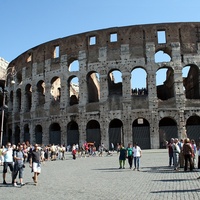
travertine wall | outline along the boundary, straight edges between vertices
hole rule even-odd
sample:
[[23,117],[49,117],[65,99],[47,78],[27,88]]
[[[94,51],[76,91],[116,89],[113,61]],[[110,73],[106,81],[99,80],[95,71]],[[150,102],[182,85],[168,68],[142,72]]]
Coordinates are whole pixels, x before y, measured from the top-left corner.
[[[109,124],[114,119],[119,119],[123,125],[123,135],[122,141],[126,144],[133,141],[132,130],[133,122],[139,118],[143,118],[148,121],[150,134],[150,148],[160,148],[159,133],[159,121],[166,117],[173,119],[177,124],[177,135],[179,138],[184,137],[185,126],[188,118],[194,114],[199,116],[200,112],[199,106],[200,102],[198,98],[186,100],[183,88],[182,70],[184,66],[188,66],[195,65],[198,69],[200,65],[200,23],[170,23],[168,24],[156,24],[109,28],[108,29],[92,31],[54,40],[37,46],[20,55],[9,64],[9,67],[14,66],[17,72],[16,78],[17,82],[14,86],[10,86],[13,96],[10,96],[9,108],[12,113],[9,118],[8,128],[11,130],[14,140],[17,125],[20,129],[20,141],[24,141],[24,126],[28,123],[31,144],[35,142],[34,132],[37,125],[41,125],[43,130],[43,143],[49,144],[49,128],[52,123],[59,123],[61,132],[61,143],[66,143],[67,125],[73,120],[78,124],[79,136],[79,143],[83,143],[86,139],[86,129],[87,123],[91,120],[96,120],[100,123],[101,142],[109,146]],[[131,94],[131,87],[130,83],[131,75],[131,71],[138,67],[145,69],[147,76],[148,95],[145,95],[135,98]],[[173,89],[170,93],[171,97],[161,101],[157,96],[156,77],[157,70],[164,67],[171,69],[173,76],[169,74],[169,80],[167,85]],[[114,68],[122,72],[122,85],[117,86],[119,92],[121,87],[121,94],[114,95],[109,95],[109,74]],[[88,102],[89,91],[87,83],[87,75],[91,72],[95,72],[99,74],[99,85],[94,81],[97,87],[96,96],[100,96],[99,101],[93,102]],[[79,103],[70,106],[69,93],[69,79],[75,76],[79,78]],[[37,84],[42,80],[45,84],[45,103],[38,106],[38,97]],[[60,91],[59,101],[54,101],[51,94],[52,82],[57,77],[59,77],[60,85],[56,88]],[[160,50],[164,51],[171,57],[171,61],[155,63],[155,53]],[[73,60],[78,60],[79,64],[79,71],[69,71],[69,65]],[[159,43],[157,35],[158,31],[164,31],[166,39],[165,43]],[[27,112],[27,94],[30,94],[28,100],[32,107]],[[111,41],[110,38],[114,34],[117,36],[116,41]],[[55,48],[59,46],[59,55],[55,56]],[[90,38],[95,37],[95,43],[90,45]],[[30,92],[26,91],[27,85],[31,85],[27,88]]]
[[0,57],[0,80],[5,80],[6,69],[9,63],[4,59]]

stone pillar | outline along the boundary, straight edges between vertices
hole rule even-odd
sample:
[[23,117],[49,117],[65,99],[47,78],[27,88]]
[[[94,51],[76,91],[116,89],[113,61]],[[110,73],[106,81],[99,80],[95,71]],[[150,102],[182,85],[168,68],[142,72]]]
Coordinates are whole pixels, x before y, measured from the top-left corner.
[[86,73],[87,60],[85,51],[80,51],[79,54],[79,64],[80,68],[79,71],[80,69],[79,85],[79,105],[81,106],[85,106],[83,105],[87,104],[88,100],[88,95],[87,82],[86,78],[87,72]]
[[[26,84],[25,82],[22,86],[24,87],[21,87],[21,112],[24,113],[25,111],[26,105],[27,107],[26,101],[25,88]],[[22,80],[25,80],[25,68],[23,68],[22,71]]]
[[131,83],[130,79],[131,81],[131,76],[130,72],[123,72],[122,75],[122,81],[123,79],[122,85],[122,89],[123,99],[130,100],[131,98]]
[[60,66],[62,74],[61,78],[60,76],[61,82],[61,91],[60,108],[62,109],[66,108],[69,104],[69,96],[68,79],[68,70],[67,55],[62,55],[60,61]]
[[105,102],[107,100],[108,96],[108,81],[107,77],[108,77],[106,73],[106,70],[105,70],[100,71],[104,73],[102,74],[100,74],[100,102]]
[[151,114],[150,132],[150,137],[151,147],[152,149],[156,149],[160,148],[160,142],[159,131],[158,116],[158,112],[156,111],[152,111]]

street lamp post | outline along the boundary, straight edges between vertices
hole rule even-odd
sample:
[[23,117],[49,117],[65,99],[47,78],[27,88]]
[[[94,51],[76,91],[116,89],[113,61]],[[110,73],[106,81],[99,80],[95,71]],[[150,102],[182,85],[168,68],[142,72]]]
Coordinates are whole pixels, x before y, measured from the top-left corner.
[[[15,68],[13,67],[9,67],[8,69],[7,67],[6,73],[4,85],[4,88],[2,90],[3,94],[3,98],[2,111],[1,125],[0,138],[0,146],[2,146],[3,136],[4,123],[4,119],[6,104],[6,91],[7,79],[8,75],[11,75],[13,77],[16,73]],[[16,82],[13,80],[10,82],[13,84]],[[12,70],[9,72],[7,71]]]

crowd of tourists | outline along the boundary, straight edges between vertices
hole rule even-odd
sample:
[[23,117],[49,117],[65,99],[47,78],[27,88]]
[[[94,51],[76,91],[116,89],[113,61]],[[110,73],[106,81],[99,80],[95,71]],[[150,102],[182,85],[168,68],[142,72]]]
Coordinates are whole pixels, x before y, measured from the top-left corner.
[[119,155],[119,169],[125,169],[125,165],[126,159],[128,160],[129,168],[132,169],[133,165],[133,160],[134,162],[134,166],[133,170],[141,171],[140,170],[140,159],[142,155],[142,153],[141,149],[136,142],[135,144],[134,142],[134,146],[132,148],[132,144],[129,143],[127,148],[125,148],[123,144],[117,145],[117,152]]
[[[28,162],[30,167],[33,174],[32,178],[35,185],[37,185],[38,181],[38,177],[41,172],[41,163],[46,161],[65,160],[65,152],[70,151],[73,159],[75,160],[77,158],[97,156],[102,157],[103,155],[108,156],[112,156],[114,151],[116,150],[119,157],[119,169],[125,169],[126,158],[128,161],[129,168],[135,170],[140,171],[140,159],[142,155],[142,151],[138,144],[134,142],[134,145],[130,144],[126,147],[122,144],[117,144],[115,149],[113,142],[111,144],[110,150],[102,143],[99,146],[97,150],[95,143],[89,143],[85,142],[80,146],[77,144],[70,146],[65,147],[65,145],[54,145],[38,146],[38,144],[32,145],[28,143],[23,143],[16,145],[12,145],[8,142],[6,146],[2,146],[0,149],[0,163],[3,167],[3,184],[7,184],[6,179],[6,175],[9,167],[11,172],[12,182],[13,186],[23,186],[23,172],[25,167],[25,163]],[[184,171],[193,171],[194,167],[200,169],[200,149],[198,150],[194,140],[191,140],[188,138],[179,141],[177,138],[171,138],[167,145],[169,156],[169,167],[173,166],[175,171],[179,171],[180,168],[184,168]],[[198,152],[198,163],[196,160],[196,155]],[[19,179],[19,184],[16,180],[18,175]]]
[[[193,171],[194,168],[196,168],[200,169],[200,148],[197,148],[197,146],[194,140],[192,139],[186,138],[183,140],[182,138],[179,142],[178,138],[170,138],[172,139],[168,142],[167,143],[168,152],[169,156],[169,167],[173,166],[174,168],[174,170],[179,171],[180,168],[184,168],[184,171],[187,172],[188,170]],[[198,155],[198,160],[196,160],[196,155]]]
[[[10,169],[12,182],[13,186],[24,186],[23,179],[23,173],[25,166],[25,162],[29,162],[29,165],[31,169],[31,172],[33,172],[33,176],[32,179],[36,185],[38,181],[38,177],[41,172],[41,167],[42,155],[40,150],[37,143],[33,146],[28,146],[24,143],[16,145],[12,145],[9,141],[6,146],[2,146],[0,150],[0,163],[3,167],[3,185],[7,185],[6,179],[6,175],[8,171],[8,167]],[[18,185],[17,182],[17,175],[19,178],[20,183]]]

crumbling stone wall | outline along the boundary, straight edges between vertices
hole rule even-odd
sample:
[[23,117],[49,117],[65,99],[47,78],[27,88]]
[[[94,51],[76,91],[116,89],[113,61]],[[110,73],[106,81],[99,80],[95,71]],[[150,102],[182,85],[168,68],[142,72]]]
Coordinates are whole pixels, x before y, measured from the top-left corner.
[[[42,143],[48,144],[50,140],[53,141],[53,134],[61,133],[54,141],[67,144],[67,139],[69,135],[68,124],[75,123],[74,127],[78,127],[79,138],[77,142],[81,144],[88,139],[86,127],[91,130],[95,128],[87,125],[90,121],[94,120],[99,124],[96,128],[100,127],[100,141],[109,147],[111,140],[111,129],[113,129],[119,137],[119,142],[124,142],[126,146],[128,142],[133,143],[135,139],[141,136],[140,143],[144,142],[143,147],[152,148],[159,148],[162,142],[159,136],[161,125],[166,128],[171,124],[171,128],[175,131],[175,135],[179,138],[185,137],[185,131],[188,119],[193,115],[198,116],[200,115],[199,87],[196,88],[188,101],[182,86],[191,91],[191,79],[183,81],[182,70],[184,66],[195,66],[198,73],[194,74],[193,69],[188,73],[196,77],[195,84],[199,81],[200,51],[200,33],[198,32],[200,23],[165,23],[159,24],[140,25],[123,27],[118,27],[92,31],[57,39],[37,46],[30,49],[20,55],[9,64],[9,67],[14,66],[17,72],[16,78],[18,83],[10,87],[13,97],[12,104],[8,107],[12,111],[8,125],[8,129],[12,132],[12,142],[21,141],[28,138],[32,144],[37,141],[36,134],[36,130],[42,130]],[[146,71],[147,75],[147,84],[146,93],[142,95],[133,95],[130,83],[131,73],[134,69],[140,67]],[[156,72],[160,69],[165,67],[169,69],[166,82],[160,87],[156,87]],[[78,77],[79,81],[79,90],[77,99],[70,98],[72,89],[70,82],[73,77]],[[169,55],[171,59],[169,62],[155,62],[155,54],[161,50]],[[121,72],[122,82],[115,85],[110,77],[113,70],[118,70]],[[79,71],[70,71],[69,66],[75,60],[79,62]],[[158,42],[158,31],[164,32],[166,41],[162,43]],[[30,130],[30,138],[24,136],[24,130]],[[88,76],[93,73],[99,74],[99,82],[95,75]],[[166,119],[173,119],[176,125],[175,130],[173,125],[175,124]],[[96,39],[93,44],[89,43],[91,38]],[[32,102],[27,104],[27,91],[29,95],[28,99]],[[141,131],[149,132],[143,137]],[[111,40],[112,36],[116,37],[114,41]],[[56,50],[60,52],[56,56]],[[43,90],[38,84],[43,86]]]

